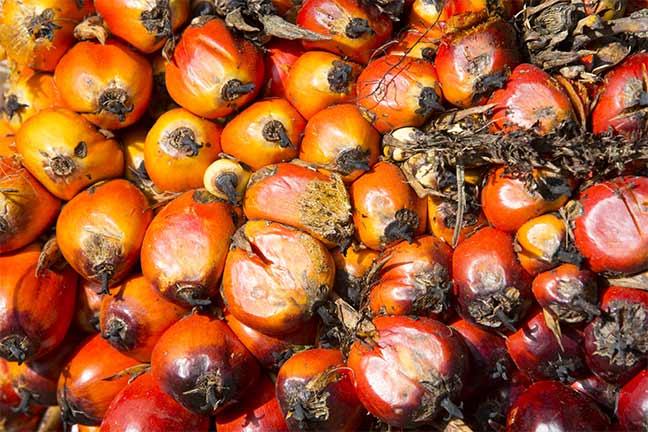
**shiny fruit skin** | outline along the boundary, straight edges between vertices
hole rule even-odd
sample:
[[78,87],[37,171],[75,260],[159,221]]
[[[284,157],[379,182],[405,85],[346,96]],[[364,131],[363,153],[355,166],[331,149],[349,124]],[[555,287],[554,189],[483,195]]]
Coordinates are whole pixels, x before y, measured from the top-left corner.
[[36,72],[26,68],[18,72],[14,72],[14,79],[10,79],[4,94],[4,109],[0,116],[7,121],[8,125],[17,133],[23,123],[43,109],[65,106],[51,74]]
[[118,42],[110,41],[103,45],[97,42],[79,42],[63,57],[57,66],[54,77],[58,88],[68,108],[80,113],[93,124],[105,129],[119,129],[134,124],[143,116],[147,109],[151,97],[153,82],[151,65],[147,59]]
[[0,254],[10,252],[23,247],[34,241],[41,234],[53,223],[59,212],[61,205],[60,201],[48,192],[20,163],[14,156],[5,157],[0,156],[0,203],[1,212],[0,213]]
[[511,25],[499,19],[494,19],[465,31],[454,34],[447,38],[440,44],[434,62],[445,100],[460,108],[466,108],[484,103],[492,91],[503,86],[509,73],[519,62],[519,51],[515,37],[515,31]]
[[74,315],[77,284],[77,276],[68,266],[61,270],[44,269],[40,276],[35,275],[41,250],[37,244],[33,244],[23,249],[0,257],[0,350],[0,355],[8,360],[21,362],[32,359],[36,359],[52,351],[62,342]]
[[222,297],[230,313],[246,325],[265,334],[279,336],[293,333],[299,329],[313,317],[315,305],[327,298],[333,288],[335,269],[333,259],[323,244],[307,234],[290,227],[278,223],[265,221],[249,221],[235,235],[226,261],[221,290]]
[[398,128],[410,126],[418,127],[422,126],[432,113],[442,111],[442,93],[436,70],[433,64],[427,61],[417,58],[388,55],[373,61],[365,68],[358,78],[357,85],[357,103],[367,118],[379,132],[386,133]]
[[387,50],[387,55],[408,56],[425,60],[430,62],[434,62],[438,47],[440,45],[443,32],[433,28],[427,29],[413,27],[409,27],[402,30],[402,33],[398,40],[398,43]]
[[359,310],[365,283],[365,278],[367,274],[372,268],[380,253],[356,244],[352,244],[345,252],[338,248],[332,251],[332,255],[336,266],[335,284],[334,291],[355,308]]
[[95,7],[107,25],[111,33],[123,39],[144,53],[151,53],[163,47],[168,38],[183,25],[189,15],[190,0],[157,1],[152,3],[148,1],[108,0],[94,0]]
[[520,227],[517,232],[515,237],[518,258],[522,266],[529,274],[533,275],[550,270],[558,265],[559,261],[559,255],[565,242],[567,226],[565,220],[554,214],[547,214],[529,220]]
[[126,356],[115,349],[99,335],[95,335],[85,341],[71,359],[62,372],[58,381],[57,398],[62,411],[63,419],[68,422],[92,426],[99,426],[108,406],[115,397],[128,383],[130,377],[128,373],[118,375],[127,369],[139,365],[138,361]]
[[368,298],[368,305],[371,312],[375,315],[410,315],[440,317],[450,309],[451,271],[452,249],[441,240],[431,236],[417,237],[412,243],[404,241],[384,250],[378,260],[380,268],[376,277],[376,282],[371,288]]
[[194,314],[179,321],[166,331],[156,345],[151,360],[151,373],[160,388],[189,410],[199,414],[217,414],[230,405],[242,400],[246,394],[252,390],[259,376],[259,367],[252,356],[223,321],[200,315]]
[[156,216],[147,231],[142,245],[141,256],[141,263],[143,274],[165,297],[184,306],[208,303],[216,294],[230,244],[231,237],[236,231],[238,216],[231,205],[214,198],[204,190],[187,191],[165,206]]
[[397,166],[387,162],[379,162],[351,184],[350,192],[354,210],[353,217],[357,232],[358,239],[369,248],[376,250],[382,250],[392,244],[404,239],[411,241],[415,236],[425,233],[427,217],[427,205],[426,200],[419,198],[409,185],[404,175]]
[[364,118],[358,108],[351,104],[340,104],[325,109],[316,114],[308,121],[299,153],[299,158],[318,167],[336,172],[343,176],[344,183],[350,183],[376,163],[380,154],[381,135]]
[[57,221],[56,229],[58,246],[66,260],[81,276],[91,281],[101,283],[103,291],[122,280],[137,262],[145,232],[152,219],[152,212],[143,193],[131,183],[121,178],[93,186],[79,194],[64,207]]
[[462,317],[470,322],[494,329],[509,329],[523,318],[531,303],[532,298],[530,277],[520,265],[514,251],[512,237],[508,234],[487,226],[458,245],[453,256],[453,265],[454,291]]
[[646,204],[648,200],[648,177],[622,177],[594,185],[584,190],[579,197],[579,202],[582,208],[581,214],[576,218],[574,230],[575,244],[578,250],[585,258],[592,271],[628,274],[638,273],[648,268],[648,234],[642,227],[648,226],[648,216]]
[[252,392],[237,406],[232,408],[217,416],[215,421],[217,432],[264,432],[268,431],[279,432],[288,432],[288,428],[285,421],[275,394],[275,385],[273,381],[267,377],[263,376],[260,379],[254,392]]
[[[280,369],[276,381],[276,395],[288,426],[289,430],[354,431],[358,429],[364,414],[364,410],[356,394],[352,372],[345,366],[342,354],[338,349],[320,349],[305,350],[292,356]],[[323,406],[317,403],[324,395],[328,395]]]
[[166,84],[170,95],[179,105],[199,116],[210,119],[226,116],[253,100],[262,88],[264,77],[264,58],[253,44],[239,36],[234,35],[227,27],[223,20],[211,17],[201,17],[186,29],[176,47],[172,60],[166,67]]
[[580,379],[571,384],[571,388],[595,401],[600,407],[604,408],[606,413],[614,413],[617,405],[617,400],[619,396],[620,388],[603,380],[595,375],[591,375]]
[[196,414],[189,411],[160,389],[151,373],[147,372],[125,386],[116,396],[110,404],[101,423],[100,432],[156,432],[179,431],[185,430],[195,432],[207,432],[209,428],[209,421],[208,417]]
[[300,8],[296,22],[300,26],[328,38],[320,41],[303,41],[304,47],[309,50],[320,49],[329,51],[357,62],[366,64],[375,51],[389,39],[392,33],[393,27],[391,19],[369,4],[365,7],[357,0],[339,0],[332,2],[328,0],[307,0]]
[[507,420],[506,432],[520,432],[549,430],[557,432],[564,432],[580,430],[602,431],[609,429],[609,420],[594,403],[585,396],[556,381],[541,381],[532,385],[518,397],[509,412]]
[[165,298],[142,276],[137,276],[125,281],[121,287],[114,290],[114,294],[106,295],[103,298],[99,316],[101,334],[113,347],[121,352],[142,362],[149,362],[153,348],[166,329],[182,318],[182,317],[190,311],[173,303]]
[[41,111],[23,124],[16,137],[16,144],[24,165],[52,194],[63,200],[70,200],[83,189],[98,181],[121,176],[124,171],[124,160],[123,151],[116,140],[107,138],[83,117],[65,108],[54,108]]
[[249,181],[243,204],[245,215],[249,220],[268,220],[292,226],[301,230],[330,246],[337,245],[348,245],[354,232],[351,220],[351,205],[348,192],[339,176],[311,169],[305,166],[291,163],[282,163],[265,167],[257,171]]
[[424,426],[434,420],[443,410],[442,406],[449,406],[445,400],[457,400],[466,382],[469,364],[469,355],[466,347],[457,332],[437,321],[427,318],[415,318],[400,316],[376,318],[373,322],[378,333],[374,339],[375,343],[358,341],[352,345],[347,364],[354,372],[358,397],[368,411],[382,421],[395,427],[409,427]]
[[337,104],[354,102],[356,95],[356,80],[361,70],[361,66],[355,63],[344,61],[342,57],[334,54],[321,51],[308,51],[301,55],[291,67],[285,85],[285,97],[301,114],[305,119],[309,119],[320,111],[329,106]]
[[286,89],[289,72],[296,61],[305,51],[302,45],[299,41],[294,41],[278,39],[272,41],[266,46],[267,52],[265,59],[265,67],[267,72],[268,80],[265,95],[269,97],[275,97],[286,98]]
[[282,162],[287,162],[295,158],[299,152],[299,148],[306,122],[296,109],[291,106],[285,99],[273,98],[257,102],[248,107],[227,123],[223,131],[222,140],[223,151],[249,166],[255,171],[265,166]]
[[648,370],[644,370],[640,372],[621,389],[618,401],[617,414],[621,425],[627,430],[640,430],[645,429],[648,416],[648,405],[647,401],[648,393]]
[[201,118],[182,108],[178,108],[167,112],[159,117],[147,134],[144,146],[144,158],[146,170],[153,183],[159,188],[165,191],[176,192],[182,192],[201,187],[203,183],[203,175],[208,166],[218,158],[221,151],[221,140],[222,128],[213,122]]
[[[456,213],[457,207],[455,202],[437,197],[428,197],[428,231],[436,237],[441,239],[450,245],[453,245],[456,219]],[[464,221],[463,225],[460,229],[457,239],[457,244],[461,242],[483,227],[487,225],[488,223],[480,208],[473,211],[467,210],[464,214]]]

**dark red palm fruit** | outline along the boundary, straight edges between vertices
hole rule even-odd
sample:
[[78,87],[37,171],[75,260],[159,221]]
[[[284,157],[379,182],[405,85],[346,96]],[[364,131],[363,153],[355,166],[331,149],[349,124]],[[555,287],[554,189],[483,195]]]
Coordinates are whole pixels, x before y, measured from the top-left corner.
[[189,410],[199,414],[217,414],[225,408],[242,400],[248,392],[252,391],[260,373],[259,364],[224,322],[204,315],[193,314],[177,322],[166,331],[155,346],[151,360],[151,372],[160,388]]
[[307,51],[298,58],[291,67],[285,85],[285,97],[301,114],[304,118],[308,119],[326,107],[337,104],[354,102],[356,95],[356,80],[361,71],[361,66],[356,63],[350,62],[337,55],[321,51]]
[[512,237],[508,234],[490,227],[482,229],[458,245],[453,256],[453,288],[461,316],[470,322],[492,329],[505,329],[513,331],[515,325],[523,319],[532,302],[531,283],[530,277],[520,265],[514,251]]
[[468,400],[465,409],[469,418],[468,423],[476,426],[475,432],[491,432],[494,430],[504,430],[506,423],[506,419],[510,408],[517,399],[532,383],[529,378],[519,371],[515,369],[511,371],[511,375],[508,382],[490,390],[486,389],[485,395]]
[[298,331],[313,318],[316,306],[326,299],[332,290],[334,281],[335,267],[332,257],[324,245],[309,235],[298,230],[278,223],[265,221],[250,221],[240,228],[234,236],[223,274],[221,294],[229,312],[246,325],[262,333],[275,336],[287,335]]
[[547,214],[533,218],[522,225],[517,231],[515,239],[515,247],[520,264],[529,274],[534,275],[554,268],[562,259],[563,246],[566,245],[567,225],[566,221],[557,214]]
[[409,185],[405,176],[397,165],[386,162],[379,162],[369,171],[353,182],[350,188],[350,192],[353,206],[353,219],[356,227],[358,239],[369,248],[376,250],[381,250],[402,240],[414,241],[415,236],[425,233],[427,218],[427,201],[418,197],[416,193]]
[[228,325],[237,337],[250,352],[265,369],[276,372],[287,358],[295,352],[300,350],[305,346],[314,345],[318,328],[318,321],[314,319],[303,325],[295,332],[280,336],[272,336],[264,334],[244,324],[233,315],[226,311],[225,314],[225,319]]
[[584,356],[582,335],[578,331],[568,327],[562,327],[559,339],[546,323],[543,313],[538,313],[530,318],[517,332],[507,337],[506,344],[510,356],[518,369],[535,381],[547,379],[570,383],[578,378],[586,376],[588,372]]
[[594,375],[589,376],[575,381],[571,384],[571,388],[588,397],[597,403],[600,407],[604,409],[606,413],[614,413],[620,389],[616,386],[609,383]]
[[601,315],[592,321],[584,330],[586,359],[591,371],[608,382],[621,385],[628,381],[637,373],[645,367],[648,361],[648,335],[645,330],[648,325],[648,292],[632,288],[610,287],[603,293],[600,305]]
[[212,119],[226,116],[250,102],[262,89],[264,78],[264,60],[259,51],[252,43],[230,31],[223,20],[207,15],[194,20],[184,32],[175,49],[173,57],[166,69],[166,83],[169,94],[179,105],[199,116]]
[[150,372],[147,372],[125,386],[116,396],[110,404],[101,423],[100,432],[157,432],[178,431],[207,432],[209,428],[209,418],[192,412],[184,408],[170,396],[161,390]]
[[495,104],[492,120],[491,130],[495,132],[508,132],[520,130],[531,130],[542,135],[550,133],[565,123],[575,119],[575,114],[569,97],[559,83],[548,74],[535,66],[528,64],[521,64],[514,69],[504,87],[494,92],[488,100],[488,104]]
[[607,74],[602,89],[592,113],[592,131],[598,135],[609,131],[629,137],[640,138],[645,133],[646,125],[644,111],[648,104],[648,54],[641,53],[629,57]]
[[644,227],[648,226],[648,177],[620,177],[615,179],[590,186],[581,193],[579,199],[579,213],[575,218],[574,234],[575,244],[581,255],[586,258],[588,265],[592,271],[628,274],[638,273],[648,268],[648,233]]
[[381,144],[381,136],[366,120],[355,104],[341,104],[324,109],[311,118],[305,128],[303,140],[300,147],[299,158],[318,167],[335,172],[343,176],[343,182],[350,183],[372,167],[379,160]]
[[365,413],[354,388],[353,372],[346,366],[341,352],[337,349],[323,349],[319,348],[300,352],[292,356],[280,369],[276,381],[276,395],[289,430],[350,431],[357,430]]
[[[103,295],[102,292],[101,284],[96,283],[85,280],[81,280],[78,291],[75,320],[76,327],[84,332],[93,334],[99,331],[99,317]],[[119,286],[110,289],[110,294],[120,287]]]
[[610,422],[603,412],[587,397],[556,381],[541,381],[532,385],[523,393],[519,396],[509,412],[507,420],[506,432],[522,432],[548,430],[557,432],[582,431],[601,431],[608,430]]
[[301,27],[325,36],[325,39],[317,41],[302,41],[304,47],[309,50],[318,49],[325,50],[364,64],[368,62],[376,49],[380,47],[391,37],[393,28],[392,21],[388,16],[383,14],[370,3],[362,3],[357,0],[339,0],[332,2],[328,0],[307,0],[302,5],[297,16],[296,23]]
[[566,203],[571,193],[572,187],[567,179],[537,170],[532,173],[532,178],[527,180],[525,177],[508,172],[507,167],[500,167],[490,173],[483,189],[481,196],[482,209],[490,224],[497,229],[508,232],[515,232],[525,223],[531,219],[546,213],[558,210]]
[[219,432],[264,432],[268,431],[279,432],[287,432],[289,430],[275,394],[275,385],[271,379],[266,376],[262,376],[256,386],[255,391],[250,393],[241,403],[216,416],[215,421],[216,430]]
[[648,8],[648,0],[627,0],[626,13],[628,16],[632,13],[643,9]]
[[352,244],[350,248],[344,251],[338,248],[331,252],[335,263],[336,269],[334,290],[339,295],[356,309],[360,308],[362,294],[365,287],[365,277],[373,266],[375,261],[380,256],[378,252],[360,246],[356,244]]
[[455,404],[468,381],[469,363],[469,353],[459,334],[454,330],[437,321],[427,318],[416,318],[401,316],[377,317],[373,322],[377,335],[366,341],[358,340],[352,345],[347,364],[354,372],[358,396],[367,410],[382,421],[395,427],[420,427],[430,423],[445,410],[452,416],[461,415]]
[[444,316],[450,307],[450,295],[452,284],[451,268],[452,256],[452,250],[445,242],[432,236],[423,236],[416,239],[411,243],[404,241],[384,250],[377,261],[377,273],[371,287],[368,297],[369,310],[375,315],[407,315],[428,316],[438,318]]
[[616,412],[620,423],[624,429],[628,431],[635,430],[645,430],[648,425],[648,370],[642,370],[635,377],[622,387],[619,395],[617,408]]
[[146,197],[135,185],[124,179],[117,179],[92,186],[74,197],[62,210],[56,225],[56,240],[62,254],[66,260],[81,276],[90,281],[101,283],[103,292],[124,278],[137,262],[145,232],[154,215]]
[[156,288],[142,276],[136,276],[127,280],[111,294],[103,297],[99,318],[101,335],[115,348],[125,354],[142,362],[149,362],[154,346],[165,331],[189,312],[186,308],[179,306],[162,296]]
[[58,404],[61,408],[61,412],[64,422],[71,424],[75,423],[92,426],[99,425],[109,405],[116,395],[127,385],[130,378],[129,369],[139,365],[138,361],[121,353],[115,349],[98,334],[85,341],[64,368],[58,380],[57,395]]
[[598,291],[596,275],[592,272],[572,264],[564,264],[549,271],[537,275],[532,284],[532,290],[536,300],[542,308],[546,309],[562,322],[571,324],[587,322],[600,314],[598,307]]
[[251,177],[245,194],[243,206],[246,217],[251,220],[268,220],[292,226],[308,233],[329,246],[337,245],[346,247],[351,241],[354,229],[351,217],[351,205],[349,195],[341,178],[335,174],[330,174],[301,165],[289,163],[283,163],[265,167],[259,170]]
[[364,69],[358,78],[357,85],[357,103],[366,117],[379,132],[386,133],[399,128],[408,126],[421,127],[433,113],[443,111],[441,87],[439,83],[436,70],[433,64],[424,60],[406,56],[388,55],[373,61]]
[[77,282],[77,275],[67,266],[61,269],[55,268],[38,268],[41,249],[36,243],[16,252],[0,256],[0,357],[20,363],[41,357],[55,349],[63,340],[73,318],[75,309]]
[[477,396],[486,389],[503,384],[511,380],[515,367],[508,353],[504,338],[494,333],[489,332],[463,319],[453,322],[450,326],[461,335],[468,349],[472,374],[472,379],[465,383],[463,392],[464,397],[472,398]]
[[279,39],[272,41],[266,45],[265,66],[267,73],[267,85],[264,96],[286,98],[286,89],[289,72],[296,61],[305,51],[302,44],[298,41],[294,41]]
[[145,235],[141,252],[141,265],[144,277],[149,281],[167,298],[182,305],[191,306],[209,304],[217,294],[218,286],[223,270],[232,235],[236,230],[239,216],[232,206],[212,196],[204,190],[187,191],[167,204],[155,217]]
[[452,104],[462,108],[466,108],[484,103],[493,91],[503,87],[511,71],[520,61],[515,32],[511,25],[499,19],[492,19],[485,23],[451,35],[440,44],[435,59],[435,66],[443,92],[444,98]]

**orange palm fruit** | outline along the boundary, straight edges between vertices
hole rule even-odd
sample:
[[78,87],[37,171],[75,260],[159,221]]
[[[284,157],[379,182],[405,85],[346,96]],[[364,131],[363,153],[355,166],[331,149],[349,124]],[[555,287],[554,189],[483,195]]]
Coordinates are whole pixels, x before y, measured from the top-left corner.
[[340,249],[335,249],[332,254],[336,267],[336,276],[334,289],[338,295],[357,309],[361,307],[360,306],[366,283],[365,278],[379,256],[378,252],[361,246],[353,243],[345,252]]

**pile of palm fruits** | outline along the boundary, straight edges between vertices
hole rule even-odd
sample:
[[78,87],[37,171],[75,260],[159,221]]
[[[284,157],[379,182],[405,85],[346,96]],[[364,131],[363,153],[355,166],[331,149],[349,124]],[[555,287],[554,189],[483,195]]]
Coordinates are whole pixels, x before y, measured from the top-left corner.
[[0,431],[218,431],[367,431],[410,430],[470,432],[648,431],[648,0],[0,0]]

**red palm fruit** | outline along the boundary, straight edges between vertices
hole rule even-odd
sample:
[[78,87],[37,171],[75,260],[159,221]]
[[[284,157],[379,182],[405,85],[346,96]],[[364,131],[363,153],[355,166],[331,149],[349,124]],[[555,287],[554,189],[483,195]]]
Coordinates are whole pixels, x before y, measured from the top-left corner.
[[67,364],[61,373],[58,382],[57,395],[58,403],[61,408],[63,420],[68,423],[78,423],[83,425],[98,426],[111,402],[115,397],[128,383],[130,377],[129,370],[138,365],[138,361],[117,351],[99,335],[95,335],[85,341]]
[[517,254],[521,265],[529,274],[534,275],[551,269],[557,265],[562,257],[563,249],[565,242],[567,226],[565,220],[555,214],[546,214],[529,220],[520,227],[516,234],[515,241]]
[[632,13],[643,9],[648,8],[648,0],[627,0],[626,15],[630,15]]
[[628,274],[638,273],[648,268],[648,233],[644,227],[648,226],[648,215],[646,203],[648,202],[648,177],[621,177],[609,181],[596,184],[584,190],[579,197],[579,213],[576,217],[574,229],[575,244],[579,252],[585,257],[590,268],[595,272],[608,272]]
[[108,138],[81,116],[65,108],[54,108],[41,111],[24,123],[16,136],[17,149],[21,156],[23,165],[54,195],[65,200],[70,200],[83,189],[98,181],[122,176],[124,169],[124,160],[123,151],[116,140]]
[[608,383],[595,375],[591,375],[589,376],[575,381],[571,384],[571,388],[588,397],[594,401],[608,413],[614,413],[620,389],[616,386]]
[[100,311],[100,328],[102,336],[115,348],[125,354],[142,362],[149,362],[153,348],[166,329],[182,318],[189,311],[173,303],[165,298],[142,276],[129,278],[120,288],[114,290],[114,294],[104,296]]
[[464,384],[464,395],[470,398],[478,396],[484,389],[503,384],[511,380],[515,367],[508,353],[505,339],[493,333],[487,331],[465,320],[458,320],[451,324],[452,328],[460,334],[464,341],[470,355],[470,362],[473,379]]
[[167,298],[180,304],[192,306],[209,304],[216,294],[232,236],[235,232],[239,216],[232,206],[213,197],[204,190],[187,191],[171,202],[157,214],[147,231],[142,245],[141,264],[144,276]]
[[73,34],[74,28],[86,16],[95,11],[91,0],[7,0],[2,3],[0,18],[0,45],[5,48],[7,56],[20,66],[25,66],[38,70],[53,71],[61,58],[65,53],[75,42]]
[[[481,431],[495,430],[504,430],[508,413],[512,405],[523,392],[531,385],[531,381],[523,374],[519,371],[513,370],[509,382],[488,391],[485,396],[474,398],[469,402],[467,407],[470,411],[471,424],[481,425]],[[484,428],[487,424],[488,428]]]
[[356,394],[352,372],[345,364],[341,351],[337,349],[312,349],[294,354],[281,368],[277,376],[276,395],[290,430],[353,431],[357,430],[364,415],[364,410]]
[[21,398],[15,387],[13,386],[12,377],[12,371],[15,365],[0,357],[0,414],[5,415],[11,411],[11,408],[14,408],[20,404]]
[[354,371],[358,396],[367,410],[382,421],[395,427],[420,427],[430,423],[445,409],[452,415],[461,415],[454,403],[460,395],[468,377],[469,355],[466,346],[457,332],[437,321],[427,318],[414,318],[401,316],[375,318],[374,323],[377,333],[373,340],[354,342],[349,353],[348,365]]
[[[435,197],[428,197],[428,231],[436,237],[441,239],[449,245],[453,245],[455,234],[455,226],[457,222],[457,203],[452,200]],[[457,238],[457,244],[461,242],[489,223],[488,222],[482,212],[480,207],[468,207],[463,216],[463,223],[459,230],[459,234]]]
[[55,82],[68,108],[83,114],[89,121],[102,128],[109,129],[118,129],[134,124],[145,114],[151,97],[153,83],[151,66],[148,60],[120,43],[109,41],[105,44],[94,42],[80,42],[64,55],[55,70]]
[[156,345],[151,360],[152,374],[160,388],[189,410],[202,414],[217,413],[243,399],[245,394],[252,390],[259,376],[259,367],[252,356],[224,322],[210,317],[194,314],[177,322],[165,332]]
[[280,336],[272,336],[264,334],[244,324],[233,315],[226,311],[225,314],[225,319],[229,327],[243,344],[264,368],[273,371],[277,371],[285,360],[296,351],[300,350],[303,346],[314,345],[316,337],[318,322],[314,319],[304,324],[295,332]]
[[41,234],[53,223],[60,209],[61,204],[59,200],[52,195],[25,169],[21,165],[17,158],[12,156],[0,156],[0,203],[0,253],[6,253],[23,247],[34,241]]
[[648,419],[648,370],[643,370],[636,375],[633,379],[623,386],[619,394],[618,403],[616,412],[620,423],[623,428],[628,431],[645,429],[646,425],[646,419]]
[[[99,331],[99,317],[103,295],[101,292],[102,288],[100,283],[96,283],[85,280],[81,280],[80,286],[78,291],[75,321],[76,327],[85,332],[93,334]],[[110,290],[110,294],[120,287],[118,286]]]
[[444,111],[441,105],[442,95],[435,67],[432,63],[424,60],[405,56],[388,55],[371,62],[358,77],[357,86],[358,97],[357,102],[366,117],[379,132],[386,133],[399,128],[409,126],[420,127],[435,112]]
[[245,224],[235,235],[227,259],[223,276],[221,294],[229,312],[246,325],[262,333],[281,336],[296,332],[313,317],[315,306],[327,298],[333,287],[335,268],[333,259],[323,244],[307,234],[290,227],[273,222],[263,221],[252,221]]
[[439,46],[435,59],[435,66],[443,92],[444,98],[455,106],[466,108],[484,103],[493,90],[503,87],[510,72],[519,62],[519,50],[516,39],[515,31],[511,25],[499,19],[492,19],[485,23],[447,37]]
[[567,179],[537,170],[532,173],[532,179],[527,179],[514,174],[508,174],[507,168],[501,166],[489,175],[481,195],[481,202],[484,213],[491,225],[500,230],[510,232],[515,232],[525,223],[531,219],[546,213],[558,210],[567,202],[572,188]]
[[339,176],[311,169],[305,166],[291,163],[283,163],[265,167],[257,171],[250,179],[245,195],[243,206],[246,217],[251,220],[263,219],[281,223],[295,227],[313,236],[328,246],[339,245],[346,247],[350,243],[354,228],[351,219],[351,206],[349,196],[343,182]]
[[321,51],[308,51],[301,55],[297,61],[292,65],[285,84],[285,97],[301,114],[304,118],[309,119],[320,111],[329,106],[342,103],[350,103],[356,99],[356,81],[361,69],[361,65],[351,62],[344,61],[342,57],[334,54]]
[[286,89],[289,73],[292,67],[297,60],[305,51],[302,45],[299,41],[294,41],[280,39],[272,41],[266,45],[265,67],[268,75],[267,84],[265,95],[271,97],[275,97],[286,98]]
[[372,268],[379,255],[379,252],[353,244],[348,250],[335,249],[332,254],[336,266],[335,283],[334,288],[337,294],[357,309],[359,309],[365,284],[365,277]]
[[407,27],[402,31],[397,44],[388,48],[387,55],[408,56],[425,60],[433,63],[443,34],[437,27],[429,28]]
[[602,313],[587,326],[584,330],[586,359],[589,367],[598,376],[611,383],[622,385],[631,379],[636,373],[645,368],[648,361],[648,337],[645,330],[648,325],[648,292],[632,288],[610,287],[603,293],[600,305]]
[[514,69],[503,89],[494,92],[488,101],[489,104],[495,104],[491,130],[496,131],[509,132],[517,130],[531,130],[542,135],[552,132],[565,123],[574,119],[575,115],[569,97],[559,83],[548,74],[535,66],[528,64],[521,64]]
[[0,356],[10,361],[22,362],[41,357],[54,349],[62,342],[74,315],[76,297],[77,275],[68,267],[61,269],[38,268],[41,249],[38,245],[33,244],[17,252],[0,256],[0,340]]
[[368,247],[375,250],[381,250],[404,239],[411,242],[415,236],[425,233],[427,218],[427,201],[418,197],[415,192],[409,185],[404,175],[397,166],[387,162],[379,162],[369,171],[352,183],[350,190],[354,210],[353,217],[359,240]]
[[199,116],[212,119],[226,116],[250,102],[261,90],[264,78],[264,67],[263,58],[258,49],[250,42],[231,32],[223,20],[211,17],[200,17],[186,29],[176,47],[172,60],[166,67],[166,84],[170,95],[181,106]]
[[583,342],[581,334],[572,328],[563,328],[559,338],[546,323],[543,313],[538,313],[530,318],[518,331],[507,338],[506,345],[509,353],[516,366],[534,381],[548,379],[571,383],[576,379],[588,375],[582,346]]
[[381,136],[364,118],[358,108],[351,104],[341,104],[324,109],[310,119],[306,128],[299,155],[300,159],[324,169],[336,172],[343,176],[344,183],[350,183],[376,163],[380,154],[380,148]]
[[513,331],[513,326],[523,319],[532,301],[531,284],[530,277],[517,261],[511,235],[487,226],[458,245],[453,256],[453,269],[454,291],[462,317],[470,322],[494,329],[507,329]]
[[144,145],[144,158],[146,171],[155,185],[162,190],[174,192],[182,192],[202,186],[204,173],[211,163],[218,159],[221,149],[221,138],[222,128],[216,124],[197,116],[182,108],[178,108],[167,112],[159,117],[148,133]]
[[448,311],[450,304],[452,249],[441,240],[431,236],[424,236],[416,239],[411,243],[407,242],[401,242],[383,251],[378,261],[376,278],[371,287],[368,298],[368,305],[371,312],[375,315],[417,315],[439,317]]
[[370,3],[363,4],[357,0],[338,0],[334,2],[326,0],[307,0],[302,5],[297,16],[297,24],[302,27],[326,37],[326,39],[315,41],[302,41],[305,49],[320,49],[332,52],[358,62],[366,64],[376,49],[382,46],[391,36],[393,27],[391,19],[380,11]]
[[182,26],[189,16],[190,0],[157,0],[153,2],[146,1],[108,0],[94,0],[95,7],[107,25],[111,33],[123,39],[144,53],[151,53],[163,47],[166,41]]
[[159,387],[151,373],[145,373],[126,385],[115,397],[106,411],[101,423],[100,432],[155,432],[178,431],[207,432],[209,428],[209,417],[200,415],[187,410],[163,391]]
[[599,315],[598,304],[598,294],[596,274],[572,264],[564,264],[549,271],[537,275],[532,284],[532,290],[536,300],[542,308],[546,309],[561,321],[571,324],[584,322],[588,322],[594,317]]
[[4,119],[13,130],[17,132],[22,124],[40,111],[44,109],[63,106],[63,101],[51,74],[37,72],[26,68],[11,75],[4,94],[4,106],[0,113],[0,117]]
[[581,430],[601,431],[609,429],[609,420],[594,403],[585,396],[556,381],[541,381],[532,385],[523,393],[519,396],[509,412],[506,429],[507,432],[521,432],[547,430],[562,432]]
[[250,394],[237,406],[231,408],[223,413],[216,416],[215,423],[218,432],[264,432],[268,431],[279,432],[288,432],[288,428],[285,421],[275,394],[275,386],[272,380],[267,377],[263,376],[257,385],[256,391]]
[[16,363],[12,363],[0,358],[0,420],[3,431],[12,432],[31,432],[35,431],[44,409],[44,407],[32,404],[25,406],[21,405],[21,396],[12,381],[12,377],[18,367]]
[[298,155],[300,144],[306,123],[297,110],[291,106],[289,102],[284,99],[268,99],[255,103],[234,117],[224,128],[222,138],[222,145],[223,151],[256,170],[268,165],[292,160]]
[[67,262],[84,278],[91,281],[101,283],[103,293],[107,292],[108,288],[123,279],[137,262],[145,232],[152,218],[152,212],[143,193],[131,183],[121,178],[92,186],[78,195],[65,206],[58,219],[56,229],[58,245]]

